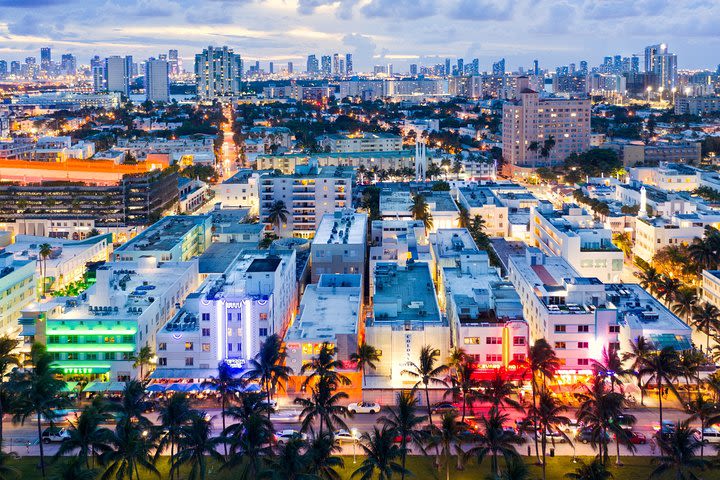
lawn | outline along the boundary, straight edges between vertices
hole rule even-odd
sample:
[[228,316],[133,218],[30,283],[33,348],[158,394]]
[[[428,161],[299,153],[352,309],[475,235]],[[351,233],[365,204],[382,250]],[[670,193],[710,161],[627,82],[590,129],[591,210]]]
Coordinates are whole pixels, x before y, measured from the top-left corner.
[[[614,475],[614,480],[646,480],[654,467],[650,464],[650,457],[628,457],[623,459],[625,466],[617,468],[613,464],[611,470]],[[418,479],[423,480],[445,480],[445,474],[444,465],[439,472],[432,467],[432,457],[415,457],[408,457],[407,466],[413,475],[408,477],[408,480]],[[479,467],[475,461],[470,462],[463,471],[458,471],[454,468],[455,462],[454,457],[450,472],[450,480],[484,480],[489,470],[489,459],[485,460]],[[547,478],[553,480],[562,479],[565,473],[573,471],[577,465],[573,464],[571,457],[556,457],[548,459]],[[15,464],[22,471],[21,480],[41,479],[36,457],[24,457]],[[234,480],[238,477],[236,472],[218,470],[218,465],[212,462],[208,472],[207,478],[213,480]],[[350,479],[352,473],[362,461],[362,457],[357,456],[357,464],[353,465],[353,457],[345,457],[345,470],[341,472],[341,478]],[[701,472],[700,478],[704,480],[720,479],[720,468],[709,471]],[[161,460],[159,467],[162,479],[169,478],[167,460]],[[540,466],[531,465],[531,478],[541,479],[542,475]],[[140,471],[143,479],[155,479],[159,477]],[[48,470],[50,479],[56,470],[56,465],[49,465]],[[669,472],[661,479],[670,480],[675,477]],[[593,458],[581,457],[584,461],[589,462]],[[185,471],[180,476],[181,480],[186,478]],[[615,461],[611,458],[611,464]]]

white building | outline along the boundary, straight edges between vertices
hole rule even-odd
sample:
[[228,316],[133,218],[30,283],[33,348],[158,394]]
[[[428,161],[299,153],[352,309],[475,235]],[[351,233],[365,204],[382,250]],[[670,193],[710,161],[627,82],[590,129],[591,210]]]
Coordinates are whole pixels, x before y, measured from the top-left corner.
[[117,92],[125,95],[129,95],[129,87],[132,74],[132,57],[111,56],[105,59],[105,67],[104,71],[105,79],[105,89],[109,92]]
[[145,88],[147,100],[155,102],[169,102],[169,63],[165,60],[159,60],[152,58],[145,63]]
[[202,100],[227,99],[240,95],[241,90],[241,80],[243,68],[241,57],[226,46],[220,48],[210,46],[201,53],[195,55],[195,74],[198,95]]
[[203,253],[209,246],[212,240],[212,217],[208,215],[180,215],[165,217],[151,226],[129,241],[117,248],[113,254],[116,261],[128,261],[137,260],[143,257],[154,256],[159,262],[172,261],[186,261]]
[[258,184],[261,173],[251,170],[247,170],[243,169],[221,183],[213,186],[212,189],[215,193],[214,201],[221,203],[225,207],[233,207],[248,208],[251,215],[258,215],[259,211],[259,195]]
[[323,215],[311,245],[312,282],[317,283],[322,275],[329,274],[357,274],[364,275],[365,269],[365,257],[367,230],[367,214],[356,213],[351,209],[337,210],[332,214]]
[[707,214],[695,213],[693,214],[676,214],[670,218],[656,217],[650,218],[641,214],[636,218],[635,229],[635,243],[634,254],[647,262],[651,262],[654,255],[663,248],[672,245],[690,244],[696,238],[702,238],[706,226],[720,227],[720,214]]
[[328,148],[330,152],[338,153],[359,152],[374,152],[397,151],[402,150],[402,136],[379,132],[362,132],[358,133],[329,134],[322,136],[317,139],[319,145],[324,148]]
[[693,167],[677,163],[660,162],[660,166],[652,166],[634,167],[629,169],[629,175],[632,180],[636,180],[647,185],[651,185],[668,192],[677,191],[692,191],[698,188],[700,180],[701,171]]
[[27,305],[36,300],[36,280],[35,275],[36,261],[31,259],[17,259],[9,252],[0,252],[0,335],[5,336],[16,337],[20,332],[20,325],[18,321],[21,317],[21,312]]
[[[425,231],[424,222],[413,220],[374,220],[371,225],[371,243],[369,257],[369,272],[374,272],[378,262],[384,262],[394,263],[401,267],[405,267],[410,262],[424,262],[429,264],[434,277],[436,273],[433,256]],[[374,289],[374,275],[370,275],[369,281],[370,291]]]

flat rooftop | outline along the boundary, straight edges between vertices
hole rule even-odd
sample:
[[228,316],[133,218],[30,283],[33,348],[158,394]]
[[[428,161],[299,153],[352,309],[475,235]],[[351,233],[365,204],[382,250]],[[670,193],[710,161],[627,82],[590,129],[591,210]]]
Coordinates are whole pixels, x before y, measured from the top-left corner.
[[209,219],[208,215],[190,216],[186,216],[170,216],[162,219],[129,241],[117,248],[114,252],[133,251],[163,251],[170,250],[176,246],[180,240],[197,226],[201,225]]
[[452,229],[439,229],[433,234],[431,234],[431,242],[434,244],[437,255],[441,257],[454,257],[462,253],[480,252],[468,230],[464,228],[454,228]]
[[315,234],[312,245],[332,244],[365,244],[366,240],[367,214],[359,213],[349,210],[337,211],[332,214],[327,214],[323,216]]
[[253,259],[251,263],[248,267],[246,271],[251,273],[254,272],[275,272],[280,264],[281,263],[281,259],[277,257],[268,257],[266,258],[259,258]]
[[[428,264],[422,262],[410,264],[405,268],[399,268],[396,264],[380,262],[375,267],[374,294],[373,299],[375,313],[373,322],[377,324],[386,323],[407,324],[440,323],[441,319],[436,299],[435,290]],[[393,317],[385,317],[379,313],[383,304],[397,305],[397,315]]]
[[362,132],[358,133],[343,133],[331,134],[323,135],[328,138],[334,140],[345,140],[360,139],[364,140],[387,139],[395,139],[399,140],[403,138],[398,135],[388,133],[384,132]]

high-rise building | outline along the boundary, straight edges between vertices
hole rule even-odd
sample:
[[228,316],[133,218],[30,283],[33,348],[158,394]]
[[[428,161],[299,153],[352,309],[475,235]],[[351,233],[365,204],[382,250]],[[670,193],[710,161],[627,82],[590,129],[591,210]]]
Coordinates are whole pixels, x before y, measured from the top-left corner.
[[44,72],[50,70],[52,60],[51,55],[51,47],[42,47],[40,50],[41,68]]
[[95,55],[90,61],[92,78],[93,80],[93,91],[96,93],[100,92],[105,91],[105,65],[99,56]]
[[645,63],[645,73],[654,73],[655,57],[663,45],[657,44],[658,45],[653,45],[645,47],[645,55],[644,59]]
[[8,66],[7,61],[3,60],[0,60],[0,78],[1,78],[5,77],[8,73]]
[[411,76],[416,76],[418,72],[418,69],[417,64],[410,64],[410,69],[409,71]]
[[274,64],[273,62],[269,62],[269,73],[272,74],[274,73]]
[[317,57],[313,54],[314,55],[309,55],[307,58],[307,64],[306,69],[307,73],[313,74],[318,73],[319,69],[319,65]]
[[291,61],[290,60],[287,64],[287,72],[288,74],[292,74],[294,70],[293,62]]
[[630,71],[635,74],[639,74],[639,61],[640,59],[638,55],[633,55],[630,60]]
[[460,58],[457,61],[457,75],[460,76],[464,75],[464,59]]
[[581,61],[580,62],[580,68],[579,73],[583,75],[587,75],[588,71],[588,62],[584,60],[583,60]]
[[132,57],[111,56],[105,59],[105,89],[109,92],[118,92],[129,96],[129,87],[132,70]]
[[653,74],[654,72],[655,85],[657,88],[661,88],[669,92],[673,88],[677,86],[677,58],[676,54],[668,52],[667,45],[662,44],[660,49],[654,57]]
[[497,76],[504,75],[505,73],[505,59],[501,58],[498,62],[494,62],[492,66],[492,69],[493,75]]
[[71,75],[75,75],[76,71],[76,59],[74,55],[70,54],[63,54],[61,58],[61,69],[64,74]]
[[227,98],[235,96],[241,92],[242,64],[241,56],[226,46],[219,48],[210,46],[201,53],[195,55],[195,74],[197,85],[197,92],[201,99],[208,100]]
[[339,60],[339,53],[334,53],[332,59],[332,74],[335,75],[339,75],[340,73]]
[[332,57],[328,55],[323,55],[321,58],[322,75],[330,75],[332,72]]
[[448,76],[451,74],[451,60],[448,58],[445,59],[444,68],[444,73],[447,77]]
[[168,61],[150,58],[145,65],[145,87],[147,100],[155,102],[167,102],[170,100],[169,95],[169,71],[170,67]]
[[10,66],[10,74],[13,75],[19,75],[21,72],[21,65],[19,61],[11,61]]
[[466,72],[472,75],[478,75],[479,73],[479,59],[475,58],[470,65],[469,72]]
[[180,60],[178,54],[178,50],[174,49],[170,49],[168,53],[168,60],[169,64],[170,74],[174,76],[180,74]]
[[[534,61],[533,59],[533,74],[536,76],[540,74],[539,66],[539,62],[536,58]],[[582,61],[581,64],[582,66]]]
[[349,53],[345,55],[345,73],[347,76],[351,76],[354,72],[353,59],[353,55]]
[[614,73],[620,73],[622,69],[622,59],[621,55],[615,55],[613,58],[613,65]]

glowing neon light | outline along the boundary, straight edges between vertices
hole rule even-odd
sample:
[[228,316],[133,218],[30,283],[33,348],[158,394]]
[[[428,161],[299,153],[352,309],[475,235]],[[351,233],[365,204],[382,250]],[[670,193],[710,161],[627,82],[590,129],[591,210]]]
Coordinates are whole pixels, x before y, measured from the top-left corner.
[[135,352],[135,344],[52,344],[47,346],[47,351],[50,352]]
[[50,327],[47,331],[47,335],[133,335],[137,333],[137,327],[128,327],[115,329],[106,327],[102,327],[94,329],[88,328],[80,328],[72,329],[65,327],[54,328]]

